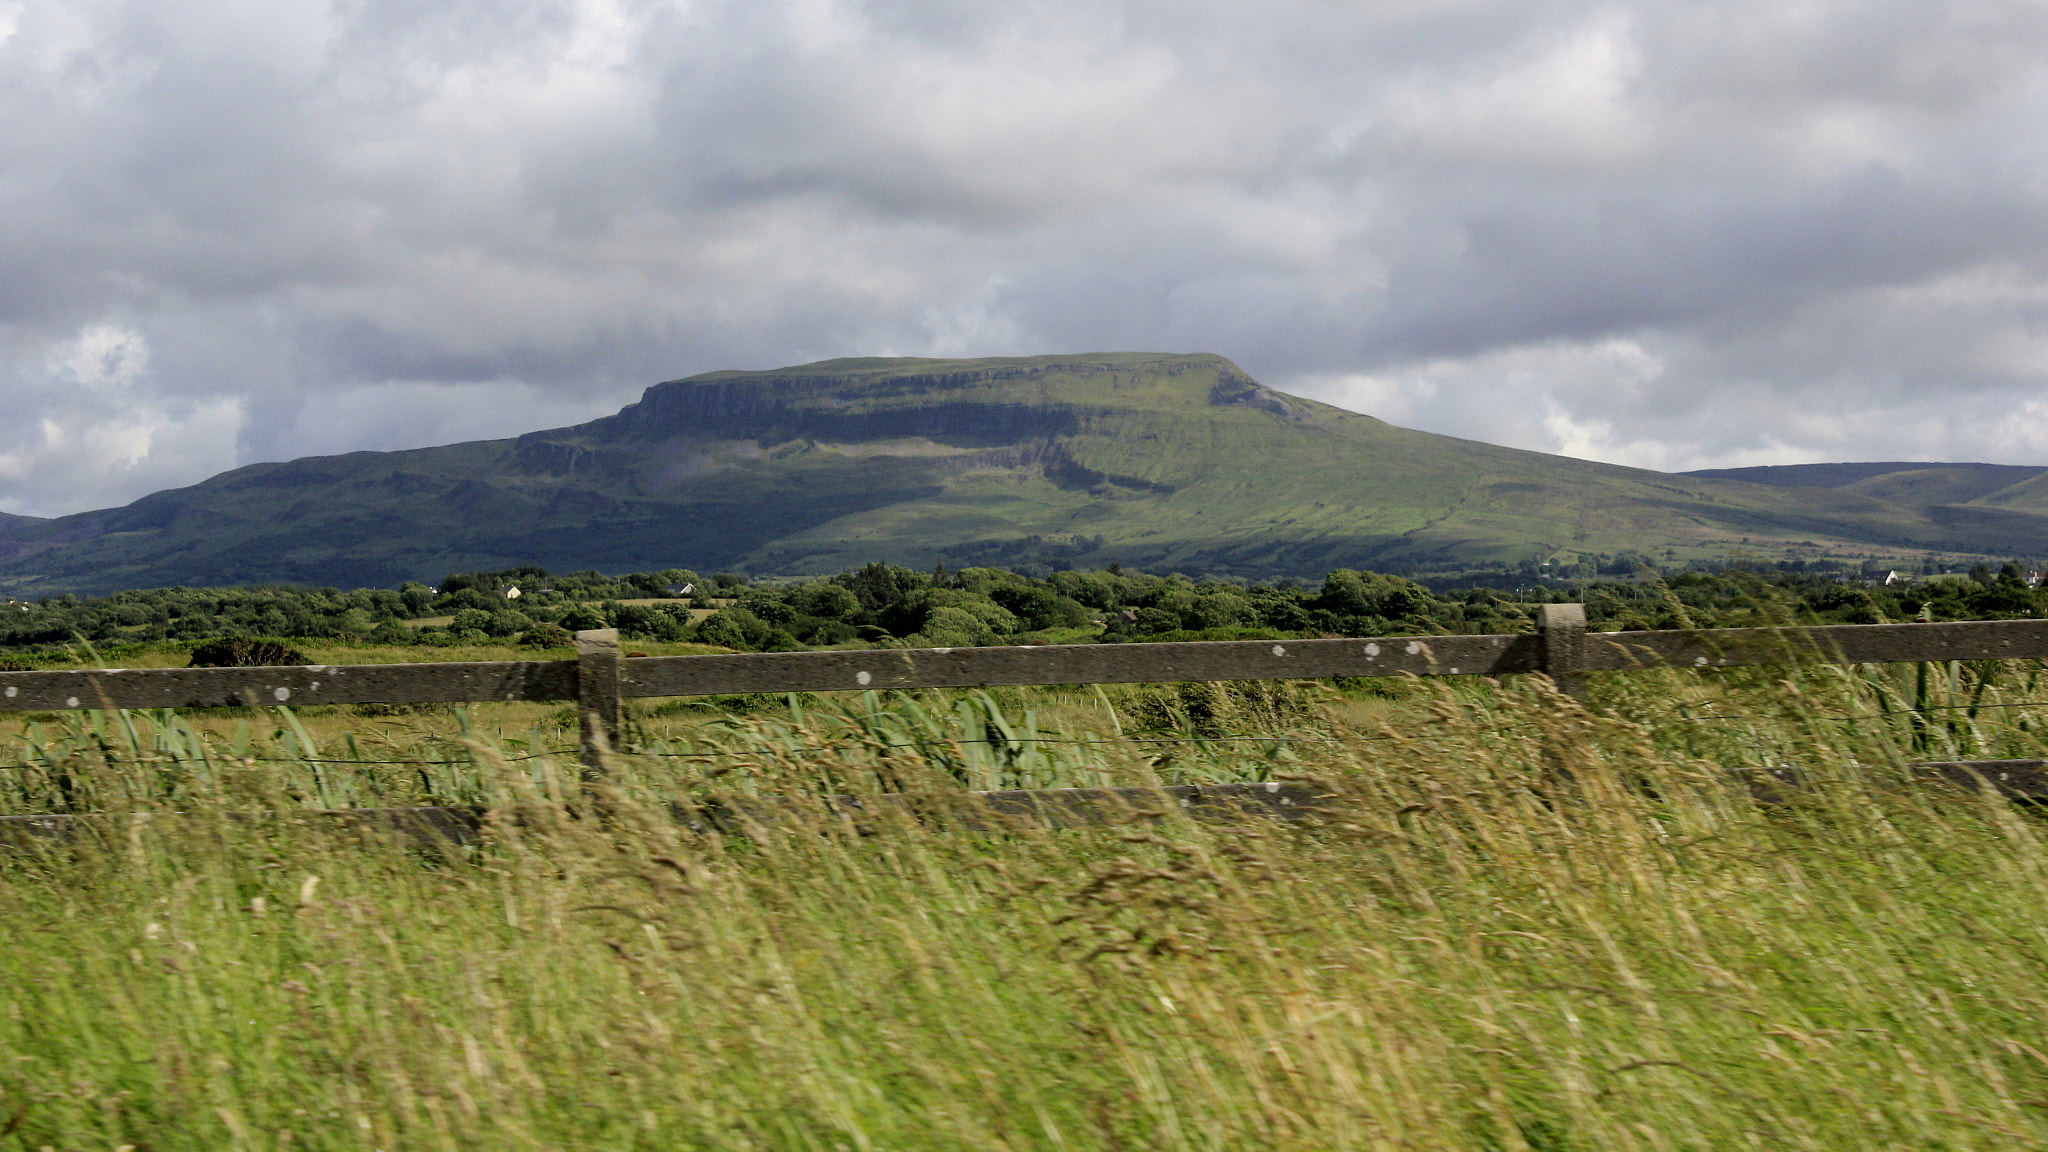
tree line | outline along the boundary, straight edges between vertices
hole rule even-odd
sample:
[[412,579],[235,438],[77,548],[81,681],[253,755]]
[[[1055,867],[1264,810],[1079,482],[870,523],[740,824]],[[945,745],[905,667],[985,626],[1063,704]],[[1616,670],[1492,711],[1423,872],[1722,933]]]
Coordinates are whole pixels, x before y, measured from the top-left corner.
[[1201,640],[1526,631],[1537,603],[1583,600],[1593,627],[1611,630],[1783,623],[1842,623],[2013,618],[2048,615],[2048,589],[2032,587],[2018,568],[1881,588],[1807,572],[1686,572],[1655,580],[1585,582],[1571,588],[1431,588],[1400,576],[1341,569],[1313,582],[1258,584],[1123,570],[1061,571],[1040,578],[989,567],[925,571],[875,563],[828,577],[757,582],[736,574],[699,575],[681,569],[610,576],[591,571],[558,575],[537,567],[454,574],[435,587],[410,582],[394,590],[270,586],[148,589],[97,597],[62,596],[0,605],[0,647],[31,651],[75,646],[250,637],[389,645],[456,645],[515,641],[539,648],[563,647],[578,628],[616,627],[628,639],[695,642],[744,652],[864,645],[955,647],[1000,644]]

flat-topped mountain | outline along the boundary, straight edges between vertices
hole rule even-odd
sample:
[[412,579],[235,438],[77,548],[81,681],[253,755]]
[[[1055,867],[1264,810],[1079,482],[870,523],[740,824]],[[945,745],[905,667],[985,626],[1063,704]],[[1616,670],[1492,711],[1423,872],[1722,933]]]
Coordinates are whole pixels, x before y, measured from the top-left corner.
[[617,414],[574,427],[414,451],[357,453],[249,466],[118,508],[0,526],[0,587],[15,594],[272,581],[368,586],[534,562],[554,569],[742,569],[758,574],[830,571],[876,559],[909,564],[1038,563],[1305,577],[1343,566],[1407,569],[1629,551],[1705,556],[1788,541],[2010,555],[2048,552],[2048,505],[1960,500],[1888,497],[1847,485],[1803,486],[1625,468],[1418,432],[1269,389],[1217,355],[1097,354],[972,360],[851,358],[762,372],[721,371],[655,385]]

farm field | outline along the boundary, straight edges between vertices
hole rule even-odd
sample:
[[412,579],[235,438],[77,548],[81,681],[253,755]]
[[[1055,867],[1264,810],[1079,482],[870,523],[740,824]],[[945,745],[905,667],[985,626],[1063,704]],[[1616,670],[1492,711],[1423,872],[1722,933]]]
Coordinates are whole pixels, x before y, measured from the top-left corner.
[[[578,771],[545,706],[387,715],[254,713],[56,717],[0,726],[14,813],[64,800],[97,811],[188,815],[111,821],[100,839],[2,857],[0,1147],[206,1149],[2016,1148],[2048,1138],[2048,1057],[2042,1050],[2048,862],[2037,817],[2001,802],[1909,780],[1909,759],[2043,755],[2040,667],[2011,663],[1847,671],[1823,667],[1598,677],[1589,711],[1533,682],[1117,689],[727,701],[737,712],[640,702],[642,755],[618,758],[605,786],[609,824],[565,817]],[[1276,777],[1319,780],[1334,813],[1316,826],[1168,821],[1051,833],[949,836],[905,824],[862,838],[825,819],[750,839],[686,835],[658,805],[688,795]],[[465,791],[507,812],[482,847],[426,854],[346,831],[307,812],[343,802],[453,800]],[[1730,770],[1798,764],[1812,783],[1782,804],[1758,803]],[[402,759],[418,763],[336,777],[322,759]]]

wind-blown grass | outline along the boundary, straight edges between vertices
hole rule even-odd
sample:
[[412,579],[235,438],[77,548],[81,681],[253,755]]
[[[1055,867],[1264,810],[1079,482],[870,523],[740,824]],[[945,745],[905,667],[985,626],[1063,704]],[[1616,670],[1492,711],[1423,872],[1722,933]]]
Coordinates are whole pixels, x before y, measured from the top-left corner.
[[[1999,800],[1914,781],[1904,762],[1947,750],[2040,751],[2025,709],[1985,709],[2021,697],[2024,674],[1983,690],[1960,668],[1957,704],[1979,703],[1974,729],[1903,717],[1841,721],[1916,683],[1813,668],[1713,676],[1651,672],[1604,681],[1589,712],[1533,683],[1426,690],[1368,707],[1336,700],[1289,768],[1326,784],[1333,814],[1321,824],[1147,822],[1055,833],[943,836],[903,822],[866,838],[824,818],[746,839],[691,836],[665,817],[664,799],[733,780],[671,758],[619,759],[606,787],[606,825],[572,818],[576,765],[548,756],[518,762],[472,730],[466,763],[495,814],[483,848],[422,854],[322,822],[285,774],[227,762],[177,795],[100,807],[192,812],[120,818],[86,841],[7,854],[0,894],[0,1148],[1071,1149],[2006,1149],[2047,1140],[2048,860],[2036,818]],[[862,714],[858,700],[834,712],[749,715],[690,738],[697,753],[749,747],[745,788],[795,794],[883,771],[898,735],[967,730],[958,710]],[[1758,804],[1729,769],[1797,763],[1813,783],[1783,805]],[[860,730],[828,770],[775,740]],[[930,789],[978,782],[938,756],[893,767]],[[1079,737],[1086,707],[1069,699],[1040,731]],[[994,701],[1014,734],[1022,698]],[[97,771],[157,770],[116,756]],[[1159,771],[1151,754],[1110,768]]]

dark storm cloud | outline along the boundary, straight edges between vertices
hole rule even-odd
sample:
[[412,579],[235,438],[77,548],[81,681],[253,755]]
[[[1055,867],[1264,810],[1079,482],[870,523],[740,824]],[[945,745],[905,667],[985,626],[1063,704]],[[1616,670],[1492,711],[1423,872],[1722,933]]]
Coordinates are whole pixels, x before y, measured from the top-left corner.
[[1271,383],[1433,430],[1654,466],[1913,456],[2048,462],[2048,280],[2044,280],[2048,12],[2030,3],[1546,3],[1098,2],[498,0],[190,0],[175,6],[106,0],[0,0],[0,403],[0,508],[48,514],[115,502],[249,460],[507,434],[601,414],[659,378],[852,354],[994,354],[1123,348],[1221,351]]

